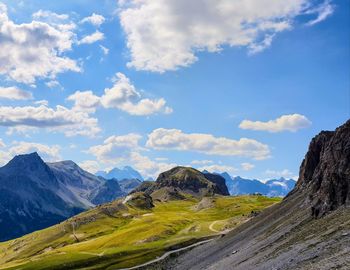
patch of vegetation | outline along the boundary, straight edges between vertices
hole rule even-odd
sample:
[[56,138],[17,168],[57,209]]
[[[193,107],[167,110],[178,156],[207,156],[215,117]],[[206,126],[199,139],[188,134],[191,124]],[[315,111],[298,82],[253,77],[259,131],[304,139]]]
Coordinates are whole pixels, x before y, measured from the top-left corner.
[[122,200],[100,206],[69,219],[59,224],[43,230],[35,232],[14,240],[0,243],[0,269],[53,269],[111,269],[129,267],[144,263],[157,257],[176,246],[192,243],[207,237],[212,237],[224,230],[231,229],[248,219],[251,211],[259,211],[279,201],[279,198],[268,198],[261,196],[248,196],[226,197],[217,196],[212,198],[212,205],[207,208],[198,208],[199,199],[191,198],[166,202],[155,202],[154,208],[141,208],[122,203]]

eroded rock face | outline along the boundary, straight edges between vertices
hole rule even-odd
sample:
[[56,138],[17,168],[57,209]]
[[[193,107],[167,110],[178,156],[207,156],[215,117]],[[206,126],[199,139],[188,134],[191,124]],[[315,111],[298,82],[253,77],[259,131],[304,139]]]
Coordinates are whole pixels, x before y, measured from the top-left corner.
[[319,217],[325,214],[329,211],[334,210],[343,205],[350,206],[350,119],[345,124],[341,126],[334,131],[323,131],[318,135],[312,139],[307,153],[301,165],[299,178],[296,189],[308,192],[307,202],[311,204],[312,216]]

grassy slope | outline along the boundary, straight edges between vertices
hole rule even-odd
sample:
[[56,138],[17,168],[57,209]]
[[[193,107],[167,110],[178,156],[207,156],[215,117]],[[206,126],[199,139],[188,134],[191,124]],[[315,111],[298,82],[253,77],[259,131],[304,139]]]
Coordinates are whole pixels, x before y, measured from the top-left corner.
[[192,199],[159,203],[151,210],[143,210],[123,205],[118,201],[95,208],[54,226],[8,242],[0,243],[0,269],[103,269],[128,267],[140,264],[159,256],[174,246],[194,242],[206,237],[215,235],[219,231],[236,226],[247,219],[250,212],[260,210],[281,200],[277,198],[268,198],[261,196],[241,196],[237,197],[215,197],[214,207],[197,211],[194,206],[198,204],[198,200]]

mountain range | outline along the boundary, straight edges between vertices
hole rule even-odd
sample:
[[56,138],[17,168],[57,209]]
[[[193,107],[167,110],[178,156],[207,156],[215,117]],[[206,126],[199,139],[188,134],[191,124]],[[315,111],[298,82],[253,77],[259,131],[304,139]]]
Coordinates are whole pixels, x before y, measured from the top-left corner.
[[266,196],[273,197],[283,197],[287,195],[294,187],[296,183],[296,181],[292,179],[286,179],[282,177],[278,179],[274,179],[268,180],[264,182],[254,179],[246,179],[239,176],[233,177],[226,172],[222,173],[215,173],[221,175],[225,179],[230,195],[234,195],[251,194],[259,193]]
[[98,177],[82,169],[72,161],[64,161],[53,163],[45,163],[37,153],[23,155],[19,155],[15,157],[7,164],[0,168],[0,241],[9,239],[20,236],[27,233],[50,226],[64,220],[69,217],[95,206],[95,205],[105,203],[126,195],[141,182],[135,179],[130,179],[125,181],[119,182],[114,179],[107,181],[103,177]]
[[112,179],[114,178],[118,180],[129,179],[137,179],[141,181],[145,180],[144,179],[138,171],[129,166],[125,166],[121,168],[114,168],[111,170],[107,172],[105,171],[99,171],[95,174],[98,176],[100,176],[106,179]]

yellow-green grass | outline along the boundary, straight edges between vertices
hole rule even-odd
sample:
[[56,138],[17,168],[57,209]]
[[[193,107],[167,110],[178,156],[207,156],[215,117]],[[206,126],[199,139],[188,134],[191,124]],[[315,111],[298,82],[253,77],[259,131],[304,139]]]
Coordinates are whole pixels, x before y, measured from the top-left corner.
[[200,210],[195,210],[199,200],[193,199],[174,201],[161,203],[157,201],[154,208],[147,210],[122,205],[120,201],[98,207],[69,219],[62,223],[40,231],[35,232],[14,240],[0,243],[0,269],[112,269],[135,266],[146,262],[162,255],[168,250],[177,246],[184,246],[208,237],[215,236],[221,231],[233,228],[248,219],[251,211],[259,211],[279,201],[279,198],[268,198],[261,196],[239,196],[235,197],[215,197],[212,204],[207,208]]

